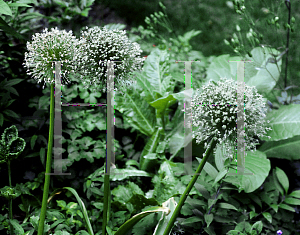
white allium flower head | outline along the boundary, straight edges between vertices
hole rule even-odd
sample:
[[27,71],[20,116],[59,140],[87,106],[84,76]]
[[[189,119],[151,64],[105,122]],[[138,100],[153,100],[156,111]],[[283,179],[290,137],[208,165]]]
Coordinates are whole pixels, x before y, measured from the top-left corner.
[[[81,32],[80,43],[80,49],[81,53],[76,59],[77,65],[77,69],[76,71],[86,87],[93,85],[95,90],[95,84],[98,85],[97,89],[102,89],[105,93],[107,85],[106,83],[107,79],[107,61],[114,61],[114,69],[115,81],[122,84],[122,89],[127,84],[128,86],[136,82],[128,77],[136,70],[142,70],[142,65],[145,58],[140,58],[139,56],[142,51],[136,42],[131,42],[126,35],[126,30],[110,30],[104,27],[102,28],[96,26],[92,28],[86,27],[86,30]],[[112,87],[108,89],[112,92]],[[119,90],[115,88],[114,90]],[[123,62],[116,62],[121,61]]]
[[74,55],[78,53],[77,47],[79,42],[73,34],[71,30],[68,33],[64,30],[60,30],[56,27],[51,29],[50,33],[46,27],[42,33],[37,33],[32,36],[32,42],[27,42],[27,48],[28,52],[25,52],[25,63],[23,63],[24,67],[27,68],[27,75],[33,75],[33,78],[38,81],[39,84],[42,80],[46,83],[54,83],[55,81],[54,77],[55,65],[55,61],[61,61],[61,65],[62,85],[70,83],[66,76],[70,71],[74,71]]
[[[243,84],[232,79],[221,78],[218,82],[211,81],[206,85],[196,91],[193,95],[190,108],[192,112],[193,132],[193,138],[197,137],[195,142],[200,143],[204,141],[209,142],[208,137],[214,137],[219,145],[225,144],[226,148],[226,155],[229,157],[233,157],[233,146],[236,146],[236,142],[237,138],[245,142],[245,150],[256,150],[256,146],[259,142],[253,138],[254,135],[263,136],[266,134],[266,130],[271,130],[271,128],[266,127],[265,112],[265,103],[255,87],[251,87],[245,84],[244,85],[244,101],[237,97],[237,87]],[[242,112],[244,117],[245,129],[238,133],[237,126],[237,120],[238,102],[244,106],[244,112]],[[191,129],[191,124],[188,120],[187,126]]]

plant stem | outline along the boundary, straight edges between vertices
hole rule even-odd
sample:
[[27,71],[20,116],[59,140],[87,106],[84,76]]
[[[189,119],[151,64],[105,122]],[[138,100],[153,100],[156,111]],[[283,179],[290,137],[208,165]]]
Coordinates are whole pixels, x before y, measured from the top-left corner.
[[[109,87],[107,83],[107,136],[107,145],[106,164],[104,180],[104,201],[103,214],[102,231],[102,235],[106,235],[106,228],[107,222],[109,218],[108,213],[108,208],[110,205],[110,184],[109,180],[110,174],[111,161],[112,149],[112,131],[115,127],[112,127],[113,120],[112,119],[114,114],[113,113],[112,102],[111,102],[114,98],[114,91],[109,91],[108,87]],[[108,75],[108,79],[110,84],[113,84],[113,81],[109,73]]]
[[109,174],[105,174],[104,179],[104,199],[103,216],[102,233],[104,235],[106,234],[107,216],[108,206],[108,202],[109,186]]
[[[284,88],[288,87],[287,86],[287,75],[288,59],[288,50],[286,53],[286,60],[285,73]],[[286,0],[285,3],[289,11],[288,19],[288,23],[290,26],[290,17],[291,9],[291,5],[290,1],[288,1]],[[290,28],[288,28],[287,31],[287,42],[286,49],[290,48],[289,47],[289,36]]]
[[[12,198],[10,198],[9,201],[9,219],[11,220],[13,219],[12,206]],[[12,187],[11,180],[11,172],[10,165],[10,161],[8,158],[7,165],[8,163],[8,169],[9,181],[9,185],[10,189]],[[10,224],[10,234],[13,235],[13,227],[11,223]]]
[[198,167],[194,175],[183,194],[181,197],[179,202],[175,209],[175,210],[167,226],[165,231],[164,231],[163,235],[169,235],[176,219],[186,199],[188,195],[195,183],[204,166],[208,158],[212,151],[215,147],[217,143],[217,141],[212,138],[212,141],[211,139],[210,144],[205,153],[205,155]]
[[43,235],[44,233],[44,223],[46,214],[47,206],[47,202],[48,198],[50,181],[50,177],[49,173],[51,172],[51,162],[52,152],[53,142],[54,112],[54,83],[51,83],[50,100],[50,121],[49,132],[48,147],[46,165],[45,179],[43,195],[42,205],[38,229],[38,235]]

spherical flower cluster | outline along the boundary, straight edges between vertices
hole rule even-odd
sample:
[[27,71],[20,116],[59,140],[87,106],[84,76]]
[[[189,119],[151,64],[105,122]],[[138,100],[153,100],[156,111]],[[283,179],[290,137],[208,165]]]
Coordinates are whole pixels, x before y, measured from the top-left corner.
[[49,33],[47,28],[45,28],[42,33],[37,33],[32,36],[32,42],[27,42],[27,49],[29,53],[25,52],[25,63],[22,64],[27,68],[27,75],[33,75],[34,79],[38,81],[39,84],[42,81],[50,83],[54,83],[55,79],[54,80],[55,62],[53,61],[62,61],[61,65],[62,77],[63,81],[62,84],[64,85],[71,82],[65,77],[70,71],[74,73],[74,55],[78,54],[77,47],[79,41],[72,35],[72,31],[67,32],[64,30],[60,30],[56,28],[52,28]]
[[[205,148],[207,145],[208,139],[214,137],[219,145],[225,144],[227,150],[226,155],[232,158],[233,150],[232,146],[236,146],[236,142],[237,138],[245,142],[246,151],[247,150],[255,151],[258,141],[251,136],[257,135],[259,137],[264,135],[269,128],[265,128],[265,104],[261,95],[257,93],[257,89],[244,84],[244,97],[242,95],[242,100],[237,97],[237,88],[243,84],[232,79],[221,78],[217,83],[209,81],[208,85],[202,87],[202,92],[198,88],[196,93],[193,96],[191,104],[193,128],[193,138],[197,137],[195,142],[199,143],[205,141]],[[244,107],[241,118],[243,118],[245,130],[237,130],[237,121],[238,103]],[[186,125],[191,129],[191,122],[189,121]]]
[[[97,84],[99,89],[103,88],[103,92],[105,92],[107,84],[107,61],[114,61],[114,69],[115,81],[124,85],[126,84],[124,83],[131,84],[135,82],[129,79],[129,75],[136,70],[142,70],[142,62],[146,59],[138,57],[142,51],[140,48],[139,44],[130,42],[127,36],[125,30],[109,30],[105,27],[101,28],[97,26],[91,28],[86,27],[86,31],[81,32],[80,43],[80,48],[81,54],[78,55],[76,59],[76,71],[86,87]],[[113,90],[110,86],[109,91]]]

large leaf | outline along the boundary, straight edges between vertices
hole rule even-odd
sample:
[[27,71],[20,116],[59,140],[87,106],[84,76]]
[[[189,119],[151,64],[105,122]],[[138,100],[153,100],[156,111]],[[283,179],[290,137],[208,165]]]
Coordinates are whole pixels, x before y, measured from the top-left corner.
[[[254,62],[249,62],[245,63],[245,81],[247,85],[256,87],[259,93],[265,95],[269,93],[275,86],[278,81],[280,74],[281,70],[282,60],[278,60],[277,65],[274,63],[268,62],[268,60],[273,58],[271,54],[279,55],[280,52],[273,48],[267,48],[257,47],[250,51],[253,57],[246,56],[246,60],[250,60]],[[280,59],[277,56],[276,59]]]
[[283,140],[275,141],[269,141],[264,143],[259,149],[260,151],[264,152],[267,156],[269,158],[276,158],[292,160],[299,160],[300,158],[299,151],[300,153],[300,135],[297,135],[297,136]]
[[[266,135],[271,137],[270,141],[275,141],[287,139],[295,136],[300,135],[300,105],[296,104],[289,104],[291,105],[286,105],[282,106],[277,110],[273,110],[266,115],[266,119],[270,121],[269,125],[272,129],[272,131],[268,131]],[[269,140],[268,138],[264,137],[263,136],[262,140]]]
[[[275,63],[266,62],[271,58],[273,58],[270,53],[277,54],[281,53],[275,49],[271,48],[266,49],[259,47],[255,47],[251,52],[253,57],[246,56],[246,60],[253,62],[245,62],[245,83],[249,86],[255,86],[260,94],[268,94],[275,86],[279,78],[281,67],[282,62],[280,59],[278,62],[278,67]],[[241,57],[231,57],[227,54],[216,57],[213,59],[207,70],[207,78],[205,82],[208,83],[209,80],[215,81],[219,81],[221,77],[231,78],[236,80],[237,68],[237,63],[233,61],[238,61],[242,59]]]
[[125,92],[124,98],[119,95],[115,95],[115,108],[119,111],[124,114],[124,126],[126,130],[126,126],[125,123],[128,123],[128,127],[132,127],[144,134],[150,136],[153,134],[156,120],[154,115],[155,109],[148,104],[146,100],[143,99],[138,92],[134,91],[135,92]]
[[[254,173],[254,175],[228,175],[223,179],[226,183],[227,182],[231,183],[239,188],[239,194],[243,189],[246,193],[250,193],[254,191],[262,185],[269,173],[271,167],[270,162],[266,157],[264,153],[257,150],[252,153],[247,151],[247,155],[245,158],[245,166],[244,173]],[[232,163],[233,168],[229,168],[229,173],[237,174],[236,169]]]

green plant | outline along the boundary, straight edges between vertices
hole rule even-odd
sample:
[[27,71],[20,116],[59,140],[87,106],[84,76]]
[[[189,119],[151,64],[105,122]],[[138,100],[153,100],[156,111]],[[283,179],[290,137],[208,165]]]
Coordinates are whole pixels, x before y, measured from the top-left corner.
[[[203,153],[203,158],[193,178],[190,182],[181,198],[177,207],[163,235],[168,235],[174,224],[176,218],[186,199],[188,194],[195,183],[205,164],[211,152],[215,147],[217,143],[221,145],[223,143],[228,146],[226,150],[229,156],[233,155],[232,150],[233,142],[237,138],[243,139],[246,138],[246,145],[247,149],[255,148],[253,136],[254,133],[259,136],[263,136],[266,132],[265,131],[264,119],[265,115],[262,111],[265,104],[256,90],[248,86],[245,87],[245,101],[237,98],[236,84],[232,80],[222,79],[217,83],[213,82],[203,87],[200,95],[198,92],[192,100],[193,124],[197,129],[196,135],[192,134],[194,139],[197,135],[197,143],[205,141],[205,149],[207,146],[207,152]],[[243,114],[246,114],[243,118],[246,123],[246,132],[238,133],[236,126],[236,115],[238,106],[238,102],[246,103]],[[187,127],[191,128],[191,123],[188,123]],[[258,128],[256,123],[260,123]],[[206,141],[210,141],[209,146]],[[242,85],[238,84],[238,88]]]
[[[47,157],[45,179],[42,207],[39,224],[38,234],[42,235],[44,231],[44,222],[46,213],[47,201],[49,189],[51,167],[52,149],[53,145],[54,111],[54,87],[53,70],[51,64],[55,61],[64,61],[68,63],[74,59],[74,53],[76,53],[76,49],[77,43],[76,38],[72,34],[72,30],[68,33],[64,30],[61,31],[57,29],[53,29],[48,33],[46,28],[42,34],[37,34],[33,36],[33,43],[27,43],[27,47],[29,54],[25,52],[25,61],[24,65],[29,69],[27,71],[29,75],[33,74],[34,79],[38,79],[38,83],[44,80],[44,86],[47,82],[51,83],[50,104],[50,120],[49,135]],[[62,64],[64,70],[64,76],[72,68],[72,64],[65,66]],[[69,48],[74,48],[68,54]]]
[[22,152],[24,149],[26,144],[23,138],[18,137],[18,131],[17,129],[14,125],[10,127],[5,129],[2,135],[2,138],[0,142],[0,164],[3,163],[7,163],[8,167],[9,185],[9,187],[7,186],[1,189],[1,196],[2,196],[9,200],[9,212],[10,230],[10,234],[13,235],[13,226],[15,223],[15,221],[13,221],[12,212],[12,200],[17,197],[17,195],[13,187],[12,186],[11,179],[11,175],[10,164],[12,160],[17,158]]

